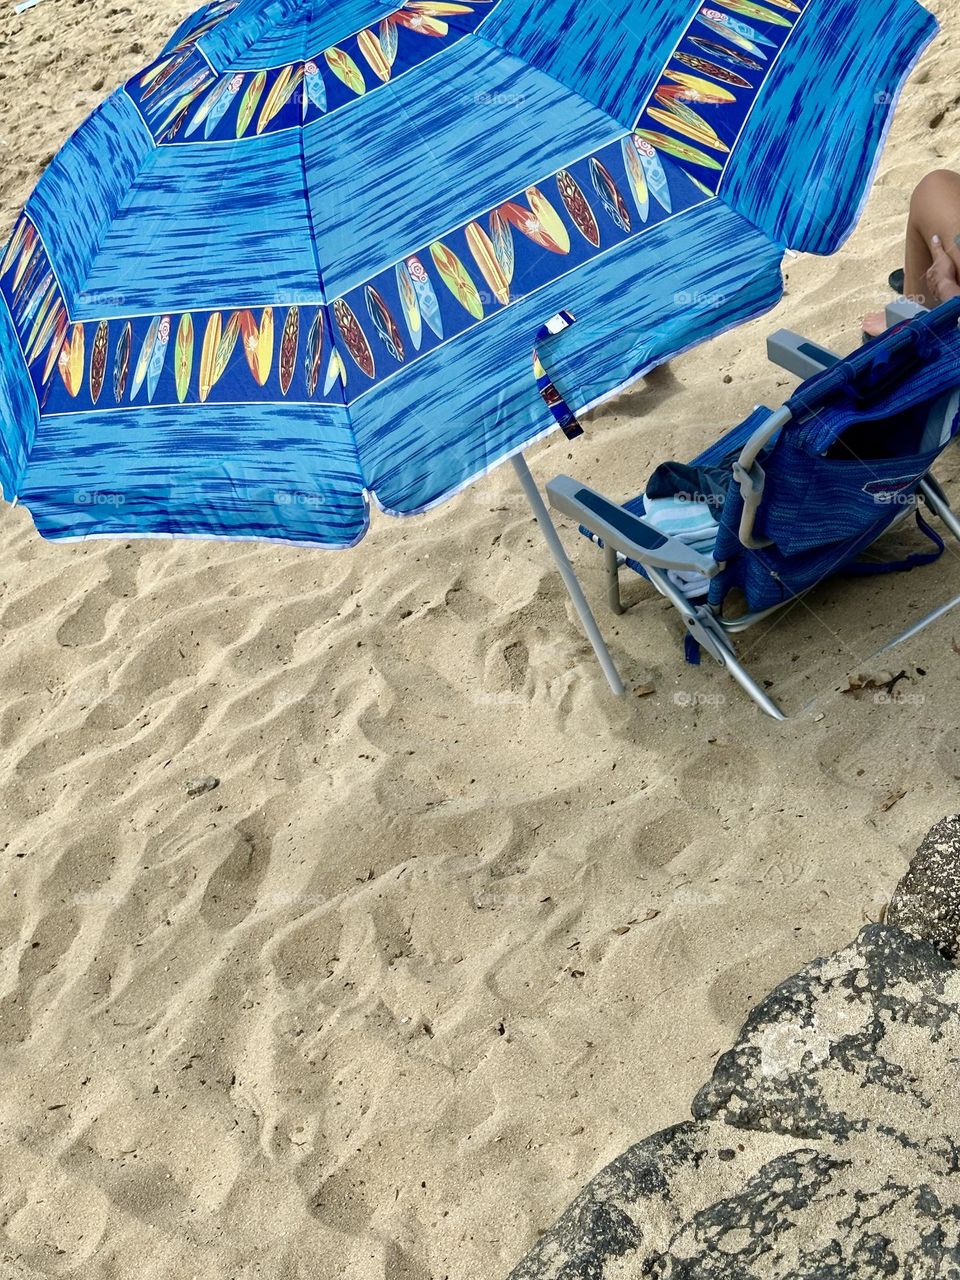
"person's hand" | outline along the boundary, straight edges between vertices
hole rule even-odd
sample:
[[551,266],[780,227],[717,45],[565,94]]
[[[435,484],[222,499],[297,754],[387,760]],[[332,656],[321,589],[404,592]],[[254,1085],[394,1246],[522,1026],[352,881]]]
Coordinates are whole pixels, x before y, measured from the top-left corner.
[[932,243],[933,262],[925,277],[928,298],[932,297],[938,303],[942,303],[960,295],[960,278],[955,260],[946,252],[939,236],[934,235]]

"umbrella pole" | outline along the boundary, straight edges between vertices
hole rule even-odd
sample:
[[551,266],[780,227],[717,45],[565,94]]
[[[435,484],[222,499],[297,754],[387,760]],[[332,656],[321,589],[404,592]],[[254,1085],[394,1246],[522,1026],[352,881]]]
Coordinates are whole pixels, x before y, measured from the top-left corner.
[[576,609],[585,632],[591,643],[613,693],[618,696],[624,695],[624,686],[568,557],[564,549],[543,498],[522,453],[517,453],[510,459],[529,503],[559,570],[564,583]]

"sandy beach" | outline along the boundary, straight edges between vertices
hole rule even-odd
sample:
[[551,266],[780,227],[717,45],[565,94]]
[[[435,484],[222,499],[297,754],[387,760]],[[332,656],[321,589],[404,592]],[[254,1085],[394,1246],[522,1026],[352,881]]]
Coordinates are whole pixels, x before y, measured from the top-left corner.
[[[163,1280],[501,1280],[589,1177],[637,1138],[679,1120],[753,1003],[776,983],[877,917],[924,831],[956,806],[960,761],[960,610],[882,659],[880,645],[960,589],[960,554],[906,576],[830,584],[744,643],[744,654],[794,718],[782,726],[761,718],[718,667],[687,668],[667,604],[638,582],[627,589],[637,606],[620,619],[605,612],[599,554],[567,526],[562,531],[632,693],[620,702],[609,696],[510,468],[501,468],[440,509],[403,523],[378,515],[365,542],[340,554],[264,545],[167,542],[43,543],[23,509],[0,511],[0,1277]],[[911,189],[928,170],[960,162],[960,0],[931,0],[944,29],[909,82],[861,226],[835,259],[788,258],[787,295],[778,311],[678,360],[590,417],[580,442],[552,438],[529,456],[540,481],[567,470],[619,498],[635,491],[660,459],[688,457],[760,403],[777,404],[794,382],[764,360],[765,334],[783,324],[845,351],[857,344],[860,316],[888,300]],[[150,57],[193,4],[44,0],[20,17],[5,9],[0,97],[0,228],[4,237],[51,154],[99,101]],[[894,700],[843,690],[851,674],[905,671]],[[960,455],[953,449],[937,467],[948,492],[960,498]]]

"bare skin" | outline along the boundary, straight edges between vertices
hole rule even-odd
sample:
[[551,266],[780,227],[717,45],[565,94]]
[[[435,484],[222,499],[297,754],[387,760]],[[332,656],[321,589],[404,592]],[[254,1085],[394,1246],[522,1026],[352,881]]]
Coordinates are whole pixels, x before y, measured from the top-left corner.
[[[939,169],[927,175],[916,188],[911,199],[905,246],[905,297],[931,308],[960,294],[960,249],[956,242],[960,232],[960,173]],[[884,313],[866,315],[863,325],[864,331],[873,337],[886,329]]]

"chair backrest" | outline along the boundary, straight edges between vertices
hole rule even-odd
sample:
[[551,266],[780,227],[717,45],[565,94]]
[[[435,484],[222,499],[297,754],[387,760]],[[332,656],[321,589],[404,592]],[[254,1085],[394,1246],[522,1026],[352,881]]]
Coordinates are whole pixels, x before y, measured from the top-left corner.
[[957,432],[960,421],[960,304],[958,298],[897,328],[802,384],[787,403],[793,417],[758,459],[766,478],[754,531],[773,544],[761,550],[749,550],[740,544],[739,528],[742,500],[738,486],[732,482],[724,506],[715,555],[728,566],[713,582],[710,599],[718,605],[734,585],[744,590],[749,608],[761,610],[808,589],[817,582],[850,564],[912,503],[920,481]]

